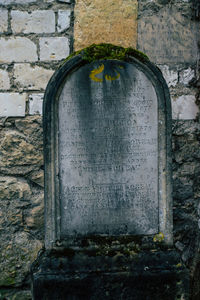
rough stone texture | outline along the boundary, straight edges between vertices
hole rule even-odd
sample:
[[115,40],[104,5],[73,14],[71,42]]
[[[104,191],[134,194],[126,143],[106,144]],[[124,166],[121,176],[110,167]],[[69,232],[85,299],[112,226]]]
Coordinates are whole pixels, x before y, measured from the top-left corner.
[[69,28],[70,26],[70,19],[71,11],[69,10],[59,10],[58,13],[58,21],[57,28],[58,32],[61,32]]
[[14,81],[17,87],[26,89],[27,90],[43,90],[45,89],[48,82],[54,71],[52,70],[37,66],[33,66],[33,67],[29,64],[15,64],[14,69]]
[[[15,290],[16,287],[29,286],[30,278],[29,279],[30,265],[35,259],[39,250],[43,247],[43,240],[44,220],[43,213],[44,209],[42,184],[43,186],[42,153],[42,143],[41,116],[30,117],[8,120],[0,124],[0,155],[1,159],[0,174],[0,216],[1,250],[0,267],[1,271],[0,278],[0,299],[22,299],[26,300],[30,299],[30,291],[25,291]],[[17,173],[21,177],[14,177]]]
[[175,87],[178,82],[178,72],[170,69],[169,66],[165,65],[159,65],[159,69],[160,68],[165,79],[167,83],[168,87]]
[[14,124],[9,122],[9,131],[6,127],[1,129],[0,136],[0,151],[1,157],[0,168],[0,172],[7,174],[14,174],[31,176],[31,171],[37,170],[42,166],[43,162],[42,134],[41,125],[41,117],[37,116],[29,117],[23,119],[17,119]]
[[198,300],[200,295],[199,282],[200,279],[199,274],[200,259],[199,255],[200,239],[198,224],[198,220],[200,217],[198,209],[200,202],[200,159],[199,136],[200,126],[199,122],[191,121],[174,121],[173,126],[173,178],[174,190],[173,194],[174,202],[174,242],[181,255],[183,260],[190,270],[193,284],[192,293],[193,297],[190,298],[193,300]]
[[181,84],[188,85],[191,81],[192,80],[195,78],[195,72],[190,66],[188,69],[182,70],[179,74],[179,81]]
[[121,0],[110,0],[109,2],[106,0],[85,0],[78,0],[75,5],[75,9],[74,40],[74,45],[75,51],[95,43],[111,43],[116,45],[120,45],[124,47],[135,47],[137,40],[137,0],[129,0],[125,1]]
[[0,32],[6,32],[8,28],[8,23],[7,25],[8,19],[8,11],[4,9],[0,9]]
[[[44,185],[43,162],[43,145],[42,127],[41,113],[43,92],[50,77],[60,63],[53,60],[46,63],[38,60],[40,52],[39,38],[57,38],[59,52],[66,48],[64,55],[58,55],[57,59],[65,58],[68,53],[73,32],[72,26],[68,27],[69,16],[66,20],[62,19],[63,14],[57,12],[72,11],[73,5],[68,2],[26,0],[0,0],[0,77],[0,121],[0,239],[0,300],[31,300],[30,283],[30,264],[36,257],[39,249],[43,246],[44,234],[44,214],[43,189]],[[58,18],[62,31],[62,35],[57,29]],[[65,37],[64,43],[60,38]],[[30,112],[34,116],[28,116]]]
[[0,88],[1,90],[5,90],[10,88],[10,81],[9,76],[7,71],[5,70],[0,69]]
[[29,114],[32,115],[38,114],[42,115],[43,96],[45,95],[42,94],[31,94],[29,97]]
[[192,19],[193,13],[191,2],[186,2],[176,1],[173,4],[168,1],[151,1],[141,0],[139,7],[138,30],[138,49],[142,51],[148,55],[150,59],[156,63],[163,64],[169,64],[185,62],[196,62],[198,55],[197,37],[199,30],[199,24]]
[[50,33],[55,32],[55,15],[53,11],[49,10],[42,10],[44,11],[36,10],[38,11],[34,11],[31,13],[19,11],[12,11],[11,14],[12,19],[11,20],[11,27],[14,33]]
[[11,62],[16,61],[14,62],[37,61],[37,58],[36,45],[31,41],[27,38],[23,37],[13,37],[9,38],[1,38],[0,41],[0,63]]
[[39,42],[40,44],[40,59],[44,61],[59,60],[65,58],[69,55],[69,42],[68,38],[64,37],[51,37],[47,38],[40,38]]
[[[30,266],[32,262],[36,259],[38,252],[42,248],[42,244],[38,239],[38,241],[31,238],[30,234],[23,232],[18,232],[11,241],[8,240],[1,244],[1,259],[0,263],[1,267],[0,281],[0,285],[5,287],[12,286],[17,286],[21,285],[21,280],[27,276],[30,271]],[[12,225],[16,225],[17,220],[13,217],[10,222],[16,222]],[[13,213],[14,215],[14,210]],[[9,214],[8,217],[9,219]]]
[[182,95],[182,96],[175,98],[172,99],[172,118],[174,119],[178,119],[187,120],[194,119],[196,118],[199,111],[199,109],[196,103],[196,99],[194,95]]
[[0,117],[15,116],[13,117],[20,116],[25,116],[25,110],[26,96],[25,94],[13,93],[0,93]]
[[[103,248],[96,243],[94,248],[85,246],[77,247],[80,250],[76,252],[71,249],[67,249],[67,251],[41,253],[32,269],[34,274],[33,287],[33,300],[68,300],[75,299],[79,300],[86,299],[111,300],[116,299],[131,300],[135,299],[144,300],[173,300],[177,299],[189,300],[188,293],[189,286],[188,277],[188,273],[180,262],[180,258],[174,250],[164,251],[154,248],[152,252],[147,250],[144,252],[141,246],[134,243],[120,244],[118,240],[118,250],[116,250],[116,244],[104,244],[105,248]],[[139,247],[136,251],[136,245]],[[79,271],[77,273],[77,265]]]
[[21,291],[13,289],[1,289],[0,292],[0,297],[1,297],[0,299],[13,300],[32,300],[31,291],[29,290],[23,290]]
[[0,0],[0,4],[6,5],[13,4],[27,4],[36,2],[38,0]]

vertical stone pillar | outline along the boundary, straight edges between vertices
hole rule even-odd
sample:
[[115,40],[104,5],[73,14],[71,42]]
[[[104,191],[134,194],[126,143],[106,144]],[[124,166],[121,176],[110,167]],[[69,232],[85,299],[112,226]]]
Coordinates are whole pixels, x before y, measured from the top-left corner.
[[77,0],[75,7],[74,43],[74,50],[76,51],[92,44],[105,43],[110,43],[121,46],[126,47],[131,47],[135,48],[137,40],[137,13],[138,5],[137,0]]

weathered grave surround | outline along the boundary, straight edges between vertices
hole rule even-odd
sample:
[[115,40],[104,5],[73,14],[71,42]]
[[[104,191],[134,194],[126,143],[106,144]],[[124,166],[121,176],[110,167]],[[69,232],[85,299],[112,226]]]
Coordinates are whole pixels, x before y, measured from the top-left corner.
[[68,62],[55,73],[48,85],[45,96],[44,109],[45,190],[46,206],[46,247],[49,248],[54,242],[77,234],[84,235],[99,234],[118,235],[122,234],[143,235],[151,235],[163,232],[165,243],[172,244],[171,167],[171,113],[169,93],[161,73],[148,61],[144,64],[130,57],[128,62],[109,60],[86,64],[80,55]]
[[188,271],[181,265],[179,256],[172,247],[171,143],[171,110],[168,89],[160,71],[143,56],[142,61],[126,55],[124,60],[95,60],[89,63],[84,59],[84,51],[65,63],[52,77],[47,87],[44,100],[44,135],[45,185],[46,249],[32,266],[33,299],[94,299],[119,299],[123,294],[123,299],[143,299],[148,296],[152,299],[175,299],[179,294],[188,300]]

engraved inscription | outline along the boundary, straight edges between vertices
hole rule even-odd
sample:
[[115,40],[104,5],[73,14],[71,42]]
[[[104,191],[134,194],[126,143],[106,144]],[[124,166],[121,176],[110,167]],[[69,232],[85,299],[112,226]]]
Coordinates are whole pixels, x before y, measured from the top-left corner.
[[[154,234],[158,231],[158,118],[157,97],[153,86],[148,78],[138,69],[133,65],[112,60],[95,62],[82,67],[70,75],[65,84],[61,93],[58,104],[59,120],[59,142],[58,146],[61,213],[61,236],[76,234]],[[116,77],[116,69],[119,74]]]

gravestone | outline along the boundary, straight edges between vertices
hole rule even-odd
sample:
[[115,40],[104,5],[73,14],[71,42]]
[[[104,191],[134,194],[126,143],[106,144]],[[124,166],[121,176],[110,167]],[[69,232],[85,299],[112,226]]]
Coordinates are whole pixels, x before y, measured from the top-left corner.
[[[91,62],[86,61],[83,54],[79,54],[68,61],[53,75],[47,87],[44,102],[44,147],[45,169],[45,245],[46,249],[32,269],[33,295],[34,299],[103,299],[122,299],[120,295],[124,294],[124,299],[144,299],[150,294],[153,298],[147,299],[161,299],[163,291],[168,286],[172,287],[165,299],[172,298],[188,284],[178,285],[183,269],[176,271],[179,259],[175,251],[160,251],[160,243],[165,247],[172,246],[172,211],[171,188],[171,114],[168,88],[159,70],[145,58],[139,59],[128,55],[124,60],[110,59],[95,60]],[[159,289],[153,290],[159,278],[161,280]],[[143,278],[144,290],[139,286]],[[148,274],[144,274],[144,270],[150,270]],[[56,286],[56,292],[51,289]],[[113,284],[116,288],[113,292]]]

